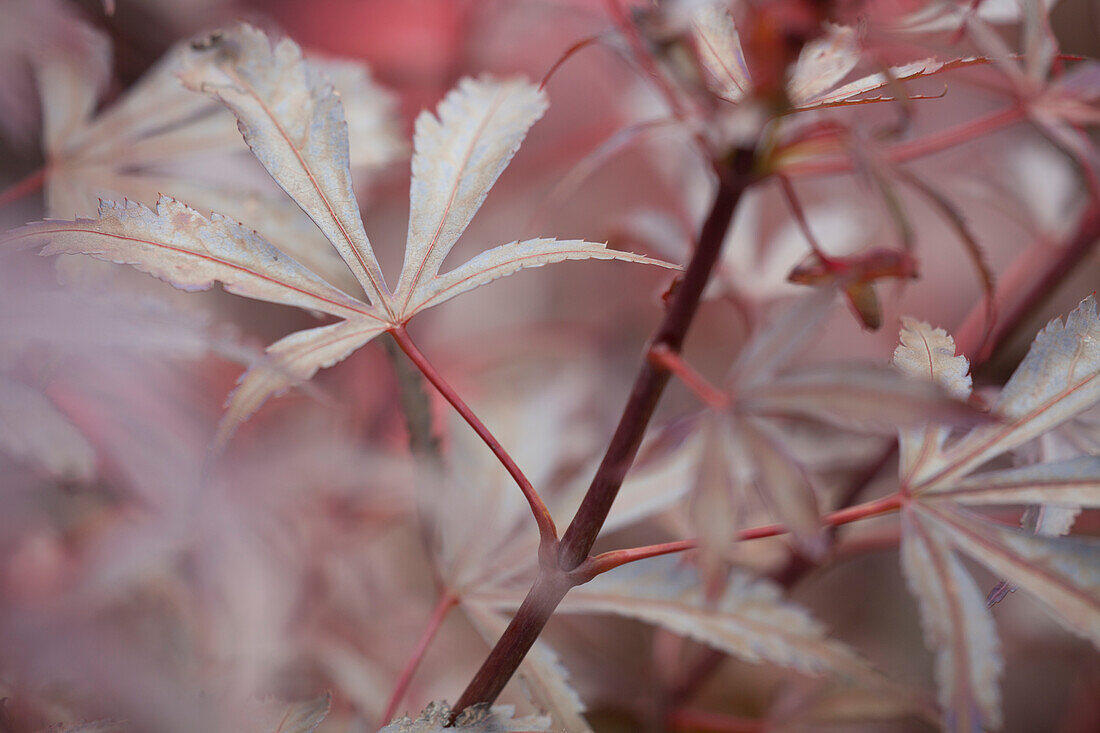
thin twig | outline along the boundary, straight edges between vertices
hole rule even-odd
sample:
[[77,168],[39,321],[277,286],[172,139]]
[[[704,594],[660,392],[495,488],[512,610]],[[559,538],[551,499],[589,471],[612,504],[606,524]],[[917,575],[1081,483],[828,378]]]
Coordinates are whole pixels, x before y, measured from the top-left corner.
[[0,207],[5,206],[13,202],[42,188],[46,180],[47,174],[47,167],[42,167],[21,180],[14,183],[0,192]]
[[490,449],[517,483],[529,504],[540,532],[540,556],[557,547],[557,532],[550,512],[534,487],[501,444],[413,342],[404,327],[397,327],[392,333],[396,342],[422,373],[463,418]]
[[447,615],[459,602],[459,598],[449,592],[445,592],[440,598],[423,632],[400,675],[382,717],[382,726],[394,718],[399,704],[407,692],[416,670],[426,653]]
[[682,356],[663,345],[657,345],[650,349],[649,358],[654,365],[666,370],[674,375],[705,404],[712,409],[720,410],[728,407],[731,401],[727,394],[709,382],[705,377],[683,360]]
[[[990,361],[997,347],[1006,342],[1018,330],[1046,299],[1056,291],[1059,285],[1093,250],[1100,237],[1100,205],[1092,204],[1083,213],[1074,232],[1048,268],[1038,278],[1034,277],[1036,251],[1042,253],[1044,261],[1050,261],[1049,245],[1042,243],[1029,250],[1010,266],[1008,271],[1001,279],[996,297],[1001,315],[991,337],[986,340],[984,349],[974,353],[981,340],[981,321],[973,311],[957,331],[956,342],[961,353],[973,353],[971,361],[974,370]],[[1026,290],[1010,304],[1005,304],[1009,297],[1019,292],[1018,279],[1026,282]]]
[[[1026,111],[1021,107],[1015,106],[929,135],[920,139],[895,145],[884,151],[882,158],[890,163],[902,163],[949,149],[1025,119]],[[782,173],[786,176],[799,178],[852,172],[855,168],[853,161],[845,156],[823,160],[813,160],[781,166]]]
[[[622,565],[658,556],[693,550],[701,545],[697,538],[606,552],[588,559],[577,571],[581,578],[588,580]],[[822,517],[822,524],[831,528],[896,511],[901,507],[903,498],[899,493],[829,513]],[[738,531],[734,541],[745,541],[788,534],[791,530],[782,524],[769,524]]]

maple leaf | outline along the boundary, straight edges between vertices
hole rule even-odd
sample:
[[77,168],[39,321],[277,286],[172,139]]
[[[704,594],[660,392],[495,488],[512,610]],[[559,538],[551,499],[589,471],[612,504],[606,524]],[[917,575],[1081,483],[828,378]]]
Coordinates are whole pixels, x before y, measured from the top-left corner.
[[254,711],[249,717],[248,730],[257,733],[313,733],[327,716],[331,706],[331,694],[326,693],[310,700],[287,704],[283,704],[272,701],[267,703],[262,710]]
[[[190,41],[179,42],[111,105],[92,114],[110,72],[110,48],[102,34],[81,23],[77,28],[88,42],[54,52],[36,54],[32,60],[44,115],[43,149],[46,160],[46,215],[64,219],[96,213],[100,199],[134,199],[152,206],[163,192],[199,209],[214,210],[239,221],[256,221],[263,235],[283,250],[342,286],[355,286],[343,264],[294,203],[274,189],[250,160],[230,113],[213,101],[184,87],[178,77],[192,49]],[[348,129],[349,159],[355,171],[372,170],[398,159],[405,151],[393,96],[372,80],[366,66],[352,61],[311,57],[308,66],[331,81],[353,121]]]
[[[1008,24],[1018,22],[1023,12],[1022,3],[1017,0],[982,0],[978,4],[968,0],[955,0],[950,2],[929,3],[900,19],[896,24],[900,30],[923,33],[958,29],[962,23],[972,22],[976,19],[992,24]],[[1059,0],[1037,0],[1048,11],[1057,4]],[[1037,2],[1030,2],[1031,6]]]
[[[805,45],[791,70],[786,89],[793,110],[817,109],[859,103],[895,101],[893,97],[865,98],[857,100],[861,95],[890,87],[898,83],[926,77],[966,65],[988,63],[984,58],[963,58],[945,61],[930,58],[891,67],[887,71],[871,74],[841,85],[842,81],[856,68],[861,59],[861,49],[855,28],[827,23],[822,37],[812,40]],[[711,91],[726,101],[737,103],[751,96],[753,84],[734,22],[725,3],[706,3],[693,12],[691,25],[692,35],[699,60],[706,72]]]
[[691,419],[698,431],[674,449],[695,456],[694,461],[677,461],[689,473],[668,483],[691,487],[691,512],[697,531],[711,551],[721,556],[733,548],[738,529],[743,529],[761,506],[772,519],[789,527],[803,550],[818,554],[824,549],[819,518],[819,500],[810,471],[785,444],[783,419],[810,420],[820,425],[871,433],[893,433],[901,425],[920,425],[934,415],[949,423],[973,421],[976,414],[930,385],[909,384],[886,366],[859,364],[829,364],[792,368],[789,363],[822,327],[836,293],[831,289],[801,298],[771,323],[757,330],[745,345],[721,386],[721,403]]
[[812,675],[830,674],[847,681],[909,698],[908,693],[877,671],[845,644],[828,637],[825,628],[807,610],[783,598],[782,589],[772,582],[743,571],[734,571],[718,599],[708,599],[701,577],[676,558],[666,556],[639,561],[613,570],[571,591],[559,607],[559,613],[609,613],[646,622],[690,638],[749,662],[769,662]]
[[170,359],[176,361],[193,361],[214,352],[246,363],[256,355],[238,346],[231,336],[217,333],[203,318],[189,313],[176,311],[155,300],[115,293],[83,293],[58,288],[51,278],[45,278],[14,256],[6,259],[0,272],[0,309],[5,315],[0,330],[0,450],[54,479],[88,483],[96,474],[96,456],[92,443],[48,393],[52,383],[67,381],[52,369],[42,369],[43,356],[56,363],[73,363],[114,357]]
[[452,711],[446,703],[432,702],[414,721],[406,716],[394,721],[380,729],[379,733],[445,733],[452,731],[471,733],[535,733],[552,730],[548,719],[538,716],[514,717],[514,708],[507,706],[473,706],[462,712],[451,727],[450,722]]
[[[1094,296],[1088,297],[1065,320],[1055,319],[1039,334],[992,409],[999,422],[979,426],[952,443],[949,428],[934,425],[901,433],[900,471],[902,495],[902,567],[912,592],[919,600],[927,643],[936,651],[936,678],[945,727],[952,730],[996,728],[1002,723],[998,679],[1003,668],[997,634],[983,594],[964,567],[959,556],[966,555],[1031,594],[1067,628],[1100,646],[1100,542],[1090,539],[1051,537],[1007,527],[976,514],[970,507],[1029,504],[1068,508],[1100,505],[1100,456],[1085,456],[1006,469],[979,470],[995,458],[1024,445],[1089,409],[1100,400],[1100,321]],[[894,362],[907,375],[938,383],[960,397],[970,392],[966,357],[956,355],[953,340],[943,331],[915,321],[907,321]]]
[[138,203],[103,203],[98,219],[41,222],[13,232],[9,239],[48,243],[45,254],[78,253],[134,266],[184,289],[204,289],[218,279],[229,291],[259,299],[299,306],[342,319],[335,323],[291,334],[268,347],[268,358],[246,372],[230,399],[215,442],[223,445],[234,429],[271,396],[340,361],[381,333],[401,328],[416,313],[520,269],[572,259],[614,259],[669,266],[654,259],[607,249],[603,244],[576,240],[532,239],[500,245],[441,275],[443,261],[548,103],[542,91],[523,80],[464,79],[439,104],[438,117],[423,111],[416,123],[410,217],[406,257],[397,289],[391,294],[367,237],[352,190],[346,125],[341,100],[331,85],[304,62],[299,47],[287,38],[272,44],[261,31],[244,24],[192,44],[179,75],[186,85],[209,95],[233,111],[245,141],[271,175],[323,232],[366,293],[360,300],[334,287],[252,231],[217,213],[208,218],[171,197],[162,197],[153,211]]

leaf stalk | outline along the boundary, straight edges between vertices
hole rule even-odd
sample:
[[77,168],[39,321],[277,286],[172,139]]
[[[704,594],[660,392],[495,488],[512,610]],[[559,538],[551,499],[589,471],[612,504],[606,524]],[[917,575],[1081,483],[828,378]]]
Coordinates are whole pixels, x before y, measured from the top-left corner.
[[404,326],[397,326],[392,332],[393,338],[402,350],[436,389],[454,408],[489,448],[516,482],[527,500],[538,527],[540,536],[540,558],[550,554],[551,550],[557,547],[557,532],[552,516],[537,491],[507,451],[453,388],[414,343]]

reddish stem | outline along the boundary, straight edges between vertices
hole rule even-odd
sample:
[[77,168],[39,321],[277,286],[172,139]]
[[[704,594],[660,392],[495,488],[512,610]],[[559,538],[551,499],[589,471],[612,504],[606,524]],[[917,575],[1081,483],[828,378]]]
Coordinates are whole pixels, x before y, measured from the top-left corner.
[[423,632],[399,677],[382,718],[382,726],[394,718],[398,706],[406,694],[415,672],[447,615],[459,602],[459,598],[449,592],[445,592],[440,598]]
[[578,52],[583,49],[600,41],[602,37],[601,35],[594,35],[582,39],[576,42],[572,45],[558,58],[544,75],[541,80],[539,86],[540,90],[544,89],[549,81],[559,68],[569,59]]
[[7,205],[42,188],[47,178],[47,167],[42,167],[23,179],[11,185],[0,193],[0,207]]
[[[920,139],[896,145],[888,149],[883,157],[887,162],[902,163],[954,147],[1020,121],[1026,117],[1026,108],[1015,106],[941,131]],[[852,172],[855,168],[855,163],[847,157],[780,165],[781,174],[790,177],[805,177]]]
[[786,200],[800,230],[807,241],[811,249],[826,269],[831,271],[835,265],[834,260],[825,253],[810,228],[803,208],[792,183],[786,175],[777,173],[776,177]]
[[[589,558],[576,572],[583,582],[622,565],[644,559],[695,549],[699,546],[699,539],[690,539],[608,552]],[[821,518],[825,526],[834,527],[894,511],[901,507],[903,499],[900,493],[829,513]],[[783,524],[769,524],[738,531],[737,542],[786,534],[791,531]]]
[[[1083,212],[1075,231],[1048,268],[1036,279],[1036,269],[1051,260],[1050,246],[1043,241],[1023,252],[1010,266],[1002,277],[994,297],[1002,315],[983,347],[977,350],[981,343],[982,323],[979,311],[972,311],[957,330],[956,342],[960,353],[972,354],[972,369],[976,369],[990,359],[996,346],[1006,341],[1046,299],[1050,297],[1064,278],[1088,255],[1100,237],[1100,205],[1092,204]],[[1005,304],[1009,297],[1023,290],[1023,294],[1011,305]]]
[[710,383],[705,377],[684,361],[682,357],[663,344],[658,344],[650,349],[649,359],[652,364],[673,374],[705,404],[713,409],[720,410],[728,407],[730,403],[729,396],[724,392]]
[[437,390],[457,411],[500,461],[519,486],[530,506],[540,532],[540,557],[557,548],[557,533],[553,518],[536,490],[512,458],[495,437],[413,342],[403,326],[399,326],[392,331],[394,339],[403,351]]
[[634,59],[649,78],[653,81],[675,117],[683,119],[685,115],[683,104],[668,80],[658,68],[637,29],[631,21],[622,7],[619,0],[605,0],[604,4],[616,25],[625,37],[630,46]]

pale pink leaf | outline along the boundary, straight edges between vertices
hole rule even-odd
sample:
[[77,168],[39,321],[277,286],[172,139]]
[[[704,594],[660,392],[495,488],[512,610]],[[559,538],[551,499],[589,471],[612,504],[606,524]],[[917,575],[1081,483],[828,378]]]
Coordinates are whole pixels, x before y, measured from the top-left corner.
[[962,400],[969,396],[971,388],[971,378],[969,374],[969,362],[965,356],[957,355],[953,338],[943,330],[912,318],[904,317],[898,345],[894,350],[893,363],[901,373],[911,378],[937,384],[953,397]]
[[177,76],[183,59],[190,53],[189,43],[174,46],[114,102],[65,139],[63,148],[50,150],[56,155],[61,154],[82,163],[100,162],[115,163],[120,159],[127,164],[148,163],[201,152],[221,152],[241,149],[239,132],[234,129],[233,118],[204,96],[185,89]]
[[923,503],[920,510],[922,515],[936,522],[949,537],[951,544],[988,568],[996,575],[1029,592],[1042,604],[1068,629],[1092,641],[1095,646],[1100,647],[1100,542],[1090,539],[1039,536],[1017,529],[995,524],[938,501]]
[[695,47],[700,60],[709,76],[712,90],[720,96],[732,102],[736,102],[744,98],[751,90],[752,82],[739,39],[739,35],[727,8],[722,4],[715,2],[699,7],[692,15],[691,24]]
[[1082,504],[1061,504],[1053,503],[1048,499],[1044,499],[1044,503],[1029,506],[1022,515],[1020,523],[1021,527],[1038,535],[1053,536],[1063,536],[1069,534],[1078,516],[1082,510]]
[[208,218],[174,199],[162,196],[155,211],[135,202],[102,202],[99,219],[79,219],[75,221],[47,221],[26,226],[9,234],[7,240],[23,245],[47,243],[41,254],[85,254],[106,261],[130,265],[185,290],[207,290],[217,279],[230,292],[258,299],[316,310],[342,317],[368,317],[376,319],[365,304],[336,289],[275,248],[254,232],[231,220],[214,213]]
[[[610,532],[626,527],[656,515],[680,501],[688,492],[696,475],[704,440],[703,431],[694,429],[690,426],[683,426],[689,431],[687,436],[679,443],[666,449],[654,448],[655,442],[662,439],[659,433],[653,442],[644,443],[640,453],[642,457],[634,465],[626,477],[604,525],[603,531]],[[582,493],[589,487],[586,479],[581,488]],[[682,426],[671,426],[668,431]],[[580,504],[579,497],[576,506]]]
[[360,285],[342,259],[324,236],[293,201],[277,190],[270,193],[198,181],[187,181],[144,175],[126,182],[127,189],[135,192],[144,191],[148,194],[170,189],[176,198],[199,210],[216,211],[230,219],[255,225],[257,233],[283,252],[326,281],[346,293],[358,292]]
[[387,325],[379,320],[360,317],[329,325],[290,334],[267,348],[268,357],[251,367],[240,379],[237,387],[229,398],[214,441],[215,447],[223,447],[236,429],[270,397],[280,394],[290,387],[311,378],[319,369],[329,367],[342,360],[387,329]]
[[979,505],[1048,504],[1069,507],[1100,507],[1100,456],[1084,456],[1060,462],[1035,464],[1006,470],[984,472],[928,491],[926,495],[952,499],[958,503]]
[[[975,18],[990,24],[1009,24],[1017,22],[1021,16],[1021,6],[1019,0],[984,0],[976,5],[969,0],[948,0],[950,1],[929,3],[905,17],[900,24],[900,28],[907,31],[924,33],[942,31],[955,31],[964,23]],[[1053,7],[1059,0],[1041,0],[1047,9]]]
[[67,44],[51,45],[48,50],[37,50],[32,61],[42,107],[43,125],[43,147],[50,152],[60,151],[71,134],[81,128],[91,116],[100,95],[111,78],[111,53],[110,44],[106,36],[89,26],[75,23],[70,31],[73,35]]
[[324,57],[308,56],[307,64],[329,80],[339,95],[347,121],[350,164],[352,168],[376,168],[393,162],[407,155],[407,144],[403,136],[396,97],[380,85],[372,76],[367,66],[359,61]]
[[822,37],[812,40],[804,46],[794,67],[787,87],[788,95],[793,105],[802,106],[816,101],[820,96],[840,82],[859,62],[861,49],[855,28],[828,24]]
[[409,301],[421,293],[420,285],[436,275],[450,251],[481,206],[489,190],[512,159],[533,123],[541,117],[547,106],[546,96],[537,86],[520,79],[500,81],[485,77],[477,80],[466,78],[442,100],[435,115],[425,110],[417,119],[415,128],[409,223],[404,262],[397,290],[403,293],[398,310],[410,315]]
[[965,57],[946,61],[930,58],[890,67],[889,73],[879,72],[865,76],[831,90],[823,90],[799,106],[803,109],[812,109],[816,107],[833,105],[851,100],[863,94],[888,88],[892,83],[909,81],[934,76],[944,72],[976,65],[984,65],[990,63],[988,59],[983,57]]
[[463,293],[526,268],[532,268],[563,261],[591,259],[615,260],[654,265],[671,269],[680,269],[675,265],[641,255],[609,249],[604,244],[577,240],[560,240],[540,238],[501,245],[480,254],[446,274],[427,279],[418,286],[416,295],[402,311],[406,317],[424,309],[437,305]]
[[979,731],[985,728],[998,728],[1001,722],[999,680],[1003,667],[997,634],[983,596],[970,576],[933,527],[928,527],[922,515],[912,510],[902,513],[901,564],[910,590],[919,603],[925,640],[935,653],[935,676],[945,729],[951,731]]
[[[964,400],[970,395],[971,385],[969,362],[965,356],[957,355],[953,338],[942,329],[933,327],[922,321],[903,316],[899,342],[893,354],[893,366],[903,375],[916,381],[937,386],[955,399]],[[944,463],[939,458],[939,451],[949,432],[947,427],[933,424],[925,427],[904,428],[899,431],[900,462],[903,480],[912,483],[943,467]]]
[[372,304],[385,306],[389,294],[365,231],[352,188],[347,128],[341,101],[331,84],[304,61],[300,47],[285,38],[272,45],[267,36],[252,26],[243,24],[214,34],[208,40],[196,42],[179,76],[189,88],[206,93],[227,106],[234,114],[246,142],[270,174],[322,230],[362,284]]
[[752,484],[752,466],[743,443],[737,439],[732,421],[719,414],[705,414],[698,429],[699,435],[689,439],[702,444],[695,459],[694,473],[690,481],[684,480],[683,484],[690,487],[691,492],[687,510],[693,532],[699,539],[704,551],[700,563],[704,582],[723,576],[727,559],[735,548],[739,530],[749,526],[750,507],[759,506],[749,500],[754,488]]
[[989,460],[1035,438],[1088,409],[1100,400],[1100,323],[1095,296],[1088,296],[1063,322],[1061,318],[1054,319],[1038,334],[1028,353],[1003,390],[994,408],[994,414],[1004,420],[1000,423],[977,428],[948,450],[945,457],[951,461],[950,469],[936,478],[941,480],[951,476],[964,475]]

